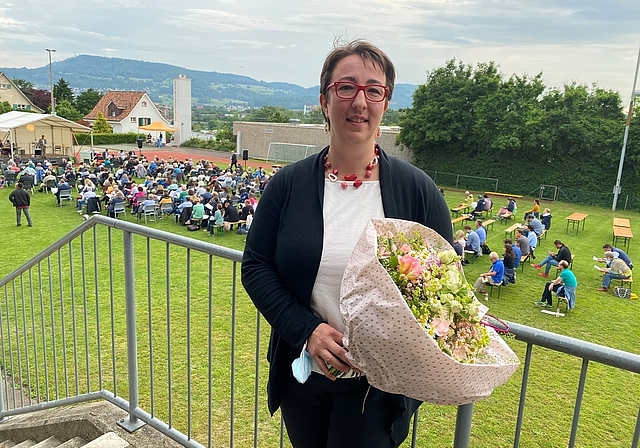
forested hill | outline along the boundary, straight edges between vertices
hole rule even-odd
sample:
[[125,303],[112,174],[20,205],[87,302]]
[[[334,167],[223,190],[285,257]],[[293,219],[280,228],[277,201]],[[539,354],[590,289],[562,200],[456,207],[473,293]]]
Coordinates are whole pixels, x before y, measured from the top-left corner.
[[[54,82],[63,77],[73,89],[84,90],[91,88],[101,91],[112,90],[135,90],[148,92],[154,101],[169,102],[172,96],[172,79],[182,73],[192,80],[192,96],[198,104],[210,104],[218,106],[241,105],[260,107],[267,105],[280,106],[291,109],[302,109],[304,105],[318,105],[318,86],[307,88],[288,83],[259,81],[249,77],[225,73],[191,70],[173,65],[126,59],[81,55],[52,64]],[[49,90],[49,67],[46,65],[35,69],[21,68],[0,68],[4,72],[11,78],[20,78],[33,83],[37,87]],[[417,86],[408,84],[396,84],[391,109],[410,107],[412,102],[412,94]]]

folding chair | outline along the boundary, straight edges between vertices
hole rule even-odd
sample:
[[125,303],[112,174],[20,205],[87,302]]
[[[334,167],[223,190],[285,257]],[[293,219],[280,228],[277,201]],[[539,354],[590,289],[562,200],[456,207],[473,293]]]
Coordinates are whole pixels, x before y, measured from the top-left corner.
[[71,190],[60,190],[59,193],[59,198],[60,206],[64,206],[64,200],[69,201],[69,203],[72,203]]
[[157,206],[155,204],[151,205],[145,205],[143,208],[143,212],[145,220],[145,224],[147,224],[151,220],[155,222],[156,220],[157,215],[156,214],[157,210]]
[[123,214],[126,221],[126,210],[125,203],[123,202],[119,202],[114,204],[113,212],[114,216],[117,220],[118,214]]

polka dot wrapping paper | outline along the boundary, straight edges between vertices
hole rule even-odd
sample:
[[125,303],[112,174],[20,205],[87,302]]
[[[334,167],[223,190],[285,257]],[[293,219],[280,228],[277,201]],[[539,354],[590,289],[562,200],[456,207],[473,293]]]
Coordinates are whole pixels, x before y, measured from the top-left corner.
[[412,235],[418,230],[428,246],[451,250],[450,245],[437,232],[418,223],[395,219],[372,219],[367,225],[354,249],[342,279],[340,305],[342,317],[346,326],[343,342],[348,351],[348,357],[351,363],[365,374],[369,383],[380,390],[436,404],[449,405],[459,405],[474,402],[490,395],[493,389],[505,383],[519,367],[518,358],[500,336],[488,327],[491,341],[477,361],[472,364],[462,364],[441,351],[436,342],[421,326],[413,315],[393,280],[378,260],[377,238],[388,231]]

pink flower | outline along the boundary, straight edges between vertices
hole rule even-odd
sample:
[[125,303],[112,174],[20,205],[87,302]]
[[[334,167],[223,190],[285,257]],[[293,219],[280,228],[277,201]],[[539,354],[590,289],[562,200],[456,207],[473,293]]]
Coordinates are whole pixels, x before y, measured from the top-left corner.
[[415,280],[419,278],[422,274],[424,270],[423,266],[420,263],[419,259],[408,254],[398,258],[398,265],[397,269],[400,274],[406,276],[410,280]]
[[439,318],[435,318],[432,322],[432,325],[434,329],[434,331],[437,336],[444,337],[444,336],[448,335],[449,329],[449,323],[446,321]]
[[405,254],[409,253],[411,251],[411,247],[410,245],[405,243],[401,246],[400,251]]

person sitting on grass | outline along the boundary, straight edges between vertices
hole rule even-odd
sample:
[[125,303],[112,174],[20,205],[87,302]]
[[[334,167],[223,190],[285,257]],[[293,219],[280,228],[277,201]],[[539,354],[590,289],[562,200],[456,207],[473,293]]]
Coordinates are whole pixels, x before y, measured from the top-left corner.
[[550,282],[546,282],[543,292],[541,300],[533,304],[550,308],[552,307],[552,292],[556,293],[557,297],[563,297],[567,299],[568,306],[568,310],[575,308],[576,296],[576,291],[578,283],[574,273],[568,268],[569,264],[566,260],[561,260],[558,264],[559,274],[557,278]]
[[631,278],[632,272],[628,265],[623,260],[619,258],[618,253],[610,251],[606,251],[605,256],[609,264],[609,268],[601,268],[595,265],[594,267],[605,274],[603,278],[602,284],[598,291],[604,292],[608,291],[610,284],[613,279],[627,279]]
[[546,265],[544,273],[540,271],[539,275],[543,277],[547,277],[551,266],[558,266],[560,261],[563,260],[567,261],[567,263],[571,263],[571,252],[569,249],[561,240],[558,239],[554,241],[554,244],[558,250],[557,254],[551,251],[548,252],[548,256],[543,259],[539,264],[531,264],[536,269],[540,269]]
[[489,271],[481,274],[474,284],[474,288],[477,293],[485,295],[485,301],[488,297],[485,284],[489,284],[497,286],[502,283],[504,274],[504,265],[498,254],[495,252],[491,252],[488,257],[492,263],[491,267]]

